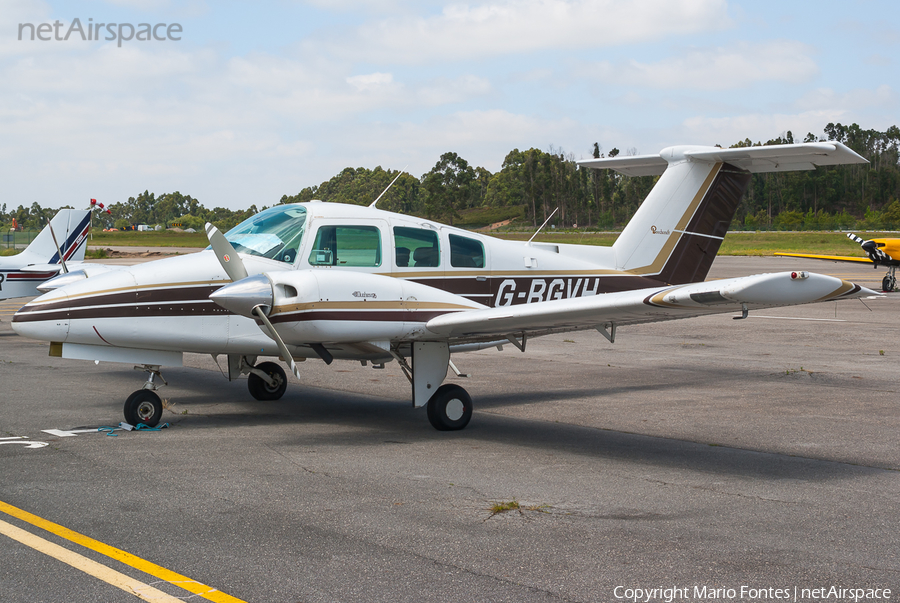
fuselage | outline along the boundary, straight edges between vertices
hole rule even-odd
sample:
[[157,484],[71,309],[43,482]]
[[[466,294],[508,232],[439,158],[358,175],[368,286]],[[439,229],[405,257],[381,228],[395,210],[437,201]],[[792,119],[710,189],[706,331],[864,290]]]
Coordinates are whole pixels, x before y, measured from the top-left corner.
[[[341,295],[331,284],[296,306],[290,317],[328,323],[323,332],[342,333],[352,321],[350,340],[379,342],[389,340],[385,333],[415,334],[416,326],[439,314],[471,307],[511,306],[665,285],[654,279],[615,269],[611,248],[593,246],[534,244],[506,241],[422,219],[359,206],[314,202],[271,208],[227,233],[251,275],[303,270],[323,281],[347,283],[350,298],[337,300]],[[13,328],[22,335],[47,341],[70,344],[220,354],[277,355],[276,345],[250,318],[231,313],[209,299],[211,293],[231,282],[211,250],[146,263],[73,282],[33,300],[14,316]],[[419,287],[413,292],[376,294],[375,289],[394,280],[404,280]],[[335,357],[367,357],[365,350],[338,344]],[[312,355],[308,350],[297,349],[297,356]]]

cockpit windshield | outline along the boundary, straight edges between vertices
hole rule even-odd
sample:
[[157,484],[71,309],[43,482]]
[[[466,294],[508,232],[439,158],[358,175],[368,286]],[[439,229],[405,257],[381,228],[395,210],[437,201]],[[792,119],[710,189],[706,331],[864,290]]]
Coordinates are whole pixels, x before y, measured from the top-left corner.
[[278,205],[254,215],[226,233],[225,237],[234,247],[236,251],[294,264],[301,244],[307,218],[307,210],[301,205]]

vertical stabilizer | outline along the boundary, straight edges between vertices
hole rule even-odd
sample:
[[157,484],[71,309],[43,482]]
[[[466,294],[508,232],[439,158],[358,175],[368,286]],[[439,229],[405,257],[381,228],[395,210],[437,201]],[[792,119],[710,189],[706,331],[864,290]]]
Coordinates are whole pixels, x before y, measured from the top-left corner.
[[61,209],[51,221],[51,225],[59,246],[58,250],[49,228],[45,226],[39,234],[22,253],[30,256],[29,260],[36,263],[53,264],[60,264],[60,250],[65,261],[80,261],[84,259],[87,237],[90,226],[90,210]]
[[753,173],[813,169],[817,166],[867,162],[863,158],[840,143],[829,142],[728,149],[686,146],[670,147],[655,155],[590,160],[579,162],[581,166],[599,169],[608,168],[630,176],[662,174],[659,179],[613,246],[617,269],[677,285],[705,279]]

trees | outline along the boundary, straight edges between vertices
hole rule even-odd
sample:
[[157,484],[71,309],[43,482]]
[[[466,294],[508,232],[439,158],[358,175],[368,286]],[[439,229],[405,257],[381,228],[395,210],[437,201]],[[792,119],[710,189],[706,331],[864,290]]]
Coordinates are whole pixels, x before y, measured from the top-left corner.
[[[525,207],[526,216],[521,222],[537,228],[556,207],[560,208],[553,222],[558,226],[616,228],[626,223],[655,183],[655,177],[626,178],[608,170],[578,169],[574,155],[552,147],[547,151],[533,148],[523,151],[515,148],[506,155],[497,173],[470,164],[454,152],[445,152],[429,172],[419,177],[404,172],[379,201],[378,208],[403,213],[430,217],[453,224],[463,210],[478,207]],[[880,220],[887,226],[900,228],[900,128],[892,126],[882,133],[852,124],[828,123],[819,139],[841,141],[870,161],[868,165],[828,166],[809,171],[754,174],[736,213],[735,225],[753,229],[800,224],[804,228],[849,227],[851,223],[872,224]],[[190,221],[209,221],[226,230],[257,211],[255,205],[245,210],[208,209],[198,200],[178,191],[156,195],[147,190],[125,201],[108,204],[112,215],[97,212],[94,219],[95,227],[109,226],[120,220],[126,223],[162,224],[190,216]],[[311,199],[368,205],[382,193],[399,172],[379,166],[373,169],[347,167],[326,182],[304,188],[295,195],[282,195],[280,203],[303,202]],[[0,205],[0,223],[9,224],[13,217],[27,229],[38,230],[55,212],[34,203],[29,207],[21,206],[14,210]],[[765,144],[794,144],[794,135],[789,130]],[[603,148],[597,141],[589,147],[592,157],[603,157]],[[762,145],[747,138],[731,146],[746,147]],[[807,133],[804,143],[818,140],[814,133]],[[619,155],[619,149],[614,147],[607,154],[608,158]]]
[[479,205],[479,192],[485,188],[478,182],[475,170],[469,166],[468,162],[453,152],[444,153],[429,173],[422,177],[422,188],[425,194],[424,203],[425,212],[428,217],[448,222],[451,226],[454,219],[459,217],[458,211],[474,205]]

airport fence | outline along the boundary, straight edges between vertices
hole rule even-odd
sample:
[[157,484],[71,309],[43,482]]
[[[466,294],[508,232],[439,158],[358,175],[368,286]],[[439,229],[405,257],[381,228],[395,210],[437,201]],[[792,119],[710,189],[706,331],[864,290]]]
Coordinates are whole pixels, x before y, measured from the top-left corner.
[[2,240],[0,240],[0,249],[24,249],[36,238],[40,231],[11,231],[2,234]]

